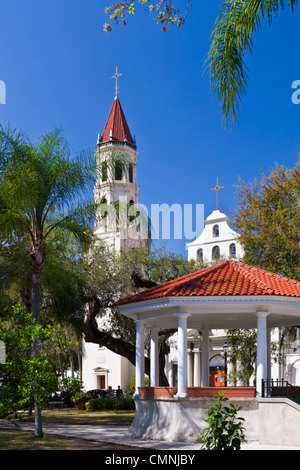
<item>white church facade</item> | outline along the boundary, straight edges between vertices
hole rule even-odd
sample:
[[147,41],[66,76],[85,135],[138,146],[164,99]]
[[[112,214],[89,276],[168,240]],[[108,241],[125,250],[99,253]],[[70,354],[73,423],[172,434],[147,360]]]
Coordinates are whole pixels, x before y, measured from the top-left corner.
[[206,218],[204,230],[197,239],[186,245],[188,252],[188,260],[195,259],[202,261],[216,261],[223,258],[228,259],[228,258],[239,259],[243,257],[244,252],[242,247],[238,240],[239,236],[229,225],[229,221],[227,215],[223,213],[218,209],[216,209]]
[[206,218],[204,230],[202,232],[194,241],[186,245],[188,252],[188,259],[210,262],[216,261],[222,259],[240,259],[243,257],[244,251],[239,241],[239,234],[230,227],[228,216],[220,211],[219,206],[219,191],[225,187],[219,185],[219,180],[217,177],[217,184],[212,190],[216,191],[216,209]]

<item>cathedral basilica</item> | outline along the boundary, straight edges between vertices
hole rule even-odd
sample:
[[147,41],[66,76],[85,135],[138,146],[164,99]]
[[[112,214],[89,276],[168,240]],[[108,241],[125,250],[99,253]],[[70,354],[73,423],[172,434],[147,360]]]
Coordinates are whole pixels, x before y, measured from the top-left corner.
[[[111,249],[118,251],[146,245],[148,235],[136,223],[126,223],[125,227],[116,221],[116,208],[120,209],[120,202],[127,206],[139,207],[139,189],[136,170],[138,154],[136,140],[132,135],[118,96],[118,90],[117,79],[120,75],[116,69],[116,73],[112,78],[116,79],[116,94],[102,132],[98,136],[95,156],[99,170],[94,190],[95,201],[100,204],[99,212],[96,217],[94,230],[95,235]],[[83,373],[82,378],[86,390],[97,389],[107,389],[109,385],[116,389],[120,385],[122,389],[128,389],[130,385],[130,378],[135,372],[134,366],[125,358],[116,354],[104,347],[83,341],[82,367]],[[238,234],[230,228],[227,216],[219,210],[217,197],[217,208],[206,218],[203,232],[192,242],[187,244],[188,259],[196,259],[210,261],[216,260],[220,257],[225,258],[240,258],[244,252],[238,241]],[[211,361],[212,381],[214,385],[221,380],[221,370],[224,369],[223,346],[227,335],[222,331],[215,332],[211,331]],[[190,383],[192,384],[197,373],[196,367],[195,352],[201,350],[197,331],[190,331],[188,342],[190,369]],[[166,359],[166,374],[171,385],[176,385],[177,369],[176,358],[173,357],[171,347],[171,353]],[[176,349],[176,334],[173,341]]]

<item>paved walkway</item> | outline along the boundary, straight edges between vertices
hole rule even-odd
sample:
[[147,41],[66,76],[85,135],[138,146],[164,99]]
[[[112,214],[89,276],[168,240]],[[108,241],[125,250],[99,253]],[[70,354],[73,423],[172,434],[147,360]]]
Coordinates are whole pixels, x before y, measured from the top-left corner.
[[[171,450],[184,451],[198,451],[200,446],[199,443],[171,442],[156,441],[133,438],[127,435],[128,426],[114,426],[104,425],[100,426],[90,425],[74,425],[53,424],[43,423],[43,431],[48,434],[54,434],[74,438],[86,439],[95,442],[105,442],[107,443],[138,447],[142,450],[152,450],[167,451]],[[261,445],[255,442],[242,444],[242,450],[300,450],[300,447],[284,446]],[[21,422],[18,424],[21,429],[34,431],[34,423]],[[15,425],[4,420],[0,420],[0,429],[11,428],[16,428]]]

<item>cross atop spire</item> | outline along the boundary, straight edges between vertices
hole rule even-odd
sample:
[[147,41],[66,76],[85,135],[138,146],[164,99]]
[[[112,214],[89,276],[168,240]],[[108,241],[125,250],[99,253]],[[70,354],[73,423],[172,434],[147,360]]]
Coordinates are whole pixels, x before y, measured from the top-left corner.
[[116,71],[114,75],[110,78],[115,79],[116,83],[115,90],[115,99],[117,98],[118,92],[119,87],[117,81],[118,83],[118,79],[121,75],[122,77],[122,74],[119,74],[118,71],[118,67],[116,67]]
[[219,182],[217,177],[217,183],[215,187],[210,189],[216,191],[217,196],[216,197],[216,209],[219,210],[219,191],[222,189],[224,189],[224,187],[219,185]]

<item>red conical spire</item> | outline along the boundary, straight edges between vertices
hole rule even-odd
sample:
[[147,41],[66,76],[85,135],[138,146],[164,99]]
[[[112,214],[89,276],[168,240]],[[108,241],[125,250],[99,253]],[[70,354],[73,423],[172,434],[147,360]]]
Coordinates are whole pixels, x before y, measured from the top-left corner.
[[101,137],[100,142],[101,143],[112,141],[117,141],[122,142],[126,139],[129,144],[136,145],[131,135],[125,116],[120,103],[119,99],[116,97],[111,108],[108,118],[106,123]]

